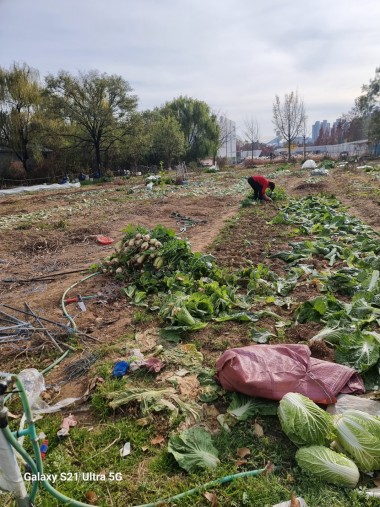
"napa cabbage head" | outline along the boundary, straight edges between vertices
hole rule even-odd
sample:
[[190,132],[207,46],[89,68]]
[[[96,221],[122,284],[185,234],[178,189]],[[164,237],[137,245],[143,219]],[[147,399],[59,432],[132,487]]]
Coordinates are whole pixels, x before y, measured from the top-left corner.
[[322,480],[340,486],[354,488],[358,483],[360,475],[359,471],[355,463],[344,455],[331,450],[323,446],[312,446],[300,448],[296,453],[296,459],[297,463],[303,470],[308,472]]
[[322,445],[329,444],[335,439],[335,430],[332,416],[308,398],[298,393],[288,393],[281,399],[278,411],[278,415],[282,428],[284,432],[292,442],[298,446],[309,445]]
[[361,471],[368,472],[380,469],[380,419],[367,413],[357,410],[348,410],[343,413],[336,416],[334,422],[337,433],[337,441],[344,450],[355,462]]

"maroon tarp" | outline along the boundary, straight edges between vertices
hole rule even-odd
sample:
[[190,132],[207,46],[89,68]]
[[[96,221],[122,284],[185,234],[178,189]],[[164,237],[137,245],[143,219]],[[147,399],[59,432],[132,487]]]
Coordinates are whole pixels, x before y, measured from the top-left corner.
[[310,348],[306,345],[296,344],[282,344],[280,345],[256,345],[230,349],[224,352],[217,362],[217,376],[224,389],[243,393],[247,395],[279,400],[288,392],[296,392],[304,395],[316,402],[322,404],[336,403],[336,395],[340,393],[356,393],[361,394],[365,392],[364,384],[358,373],[354,369],[334,363],[311,358]]

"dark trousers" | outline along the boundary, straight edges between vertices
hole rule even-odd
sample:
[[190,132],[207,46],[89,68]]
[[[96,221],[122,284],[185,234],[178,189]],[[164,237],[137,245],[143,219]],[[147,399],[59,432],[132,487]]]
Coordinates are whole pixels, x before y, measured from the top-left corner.
[[259,183],[254,180],[252,176],[249,176],[247,180],[249,184],[253,190],[254,191],[254,195],[253,199],[256,200],[261,200],[263,199],[262,194],[262,187]]

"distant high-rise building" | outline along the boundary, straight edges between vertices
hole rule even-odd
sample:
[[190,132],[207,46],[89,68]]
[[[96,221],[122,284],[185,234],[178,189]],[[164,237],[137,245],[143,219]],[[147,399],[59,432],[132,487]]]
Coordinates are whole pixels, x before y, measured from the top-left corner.
[[321,128],[323,128],[324,132],[328,134],[330,133],[330,123],[327,122],[327,120],[323,120],[322,125],[321,123]]
[[324,133],[325,134],[329,135],[330,133],[330,123],[326,121],[328,120],[323,120],[322,122],[318,121],[312,126],[312,142],[315,143],[319,136],[321,129],[323,129]]
[[318,137],[320,128],[321,128],[321,123],[319,120],[312,125],[312,142],[314,143]]

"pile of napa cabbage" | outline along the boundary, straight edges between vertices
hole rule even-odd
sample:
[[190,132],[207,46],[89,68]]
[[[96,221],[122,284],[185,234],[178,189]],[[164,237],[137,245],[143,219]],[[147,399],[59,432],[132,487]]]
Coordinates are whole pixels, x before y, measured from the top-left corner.
[[333,416],[321,408],[308,398],[298,393],[288,393],[281,399],[278,411],[279,419],[283,430],[293,443],[300,447],[296,454],[297,463],[304,470],[323,480],[340,486],[355,487],[359,481],[360,475],[359,470],[363,472],[372,472],[380,469],[380,417],[374,416],[358,410],[348,410],[339,415]]

